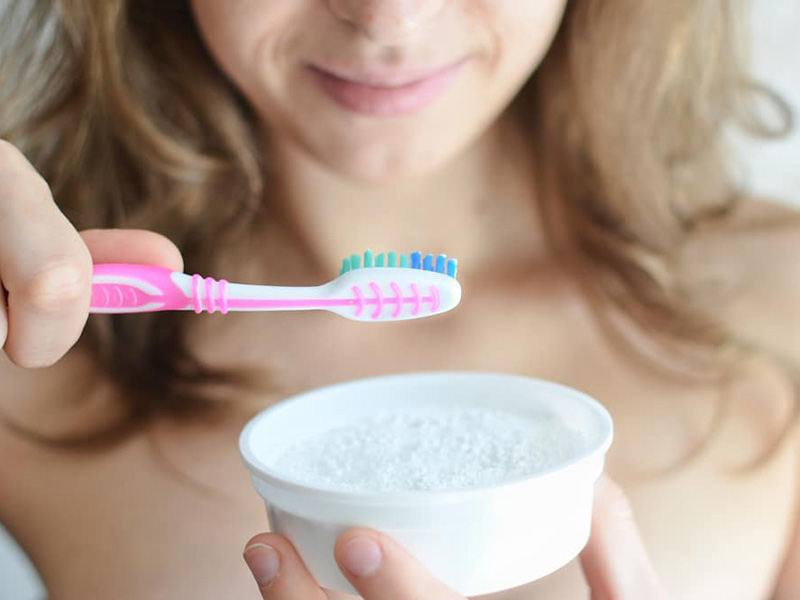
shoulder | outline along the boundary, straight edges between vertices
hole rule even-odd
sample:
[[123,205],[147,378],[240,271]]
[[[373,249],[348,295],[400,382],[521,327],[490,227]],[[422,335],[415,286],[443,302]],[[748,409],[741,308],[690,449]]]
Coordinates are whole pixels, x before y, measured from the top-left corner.
[[760,198],[750,198],[741,201],[729,214],[701,226],[687,239],[686,248],[692,250],[713,250],[732,245],[734,249],[742,250],[756,251],[760,256],[769,251],[773,254],[789,249],[800,250],[800,203],[795,207]]
[[689,238],[679,254],[679,276],[688,296],[703,309],[713,311],[730,329],[756,345],[768,348],[800,366],[800,246],[800,210],[768,201],[755,199],[744,201],[731,215],[699,230]]
[[[74,349],[54,365],[46,368],[26,369],[14,365],[4,354],[0,354],[0,448],[10,445],[21,449],[24,445],[36,446],[35,438],[56,439],[73,436],[82,431],[90,430],[104,419],[109,417],[113,404],[109,402],[108,386],[100,377],[92,361],[83,353]],[[0,449],[0,465],[5,453]],[[22,431],[31,432],[32,436],[25,435]]]
[[30,497],[53,469],[77,464],[88,455],[80,452],[66,452],[65,447],[55,446],[47,442],[83,437],[115,419],[122,405],[112,394],[110,385],[98,375],[97,369],[86,354],[74,349],[54,365],[46,368],[28,369],[16,366],[0,351],[0,463],[0,522],[15,523],[25,514]]
[[[694,263],[684,263],[684,267],[712,266],[719,261],[730,266],[738,265],[740,274],[748,276],[778,274],[782,269],[786,275],[789,269],[794,266],[800,249],[800,203],[797,208],[761,199],[742,200],[740,205],[729,214],[707,225],[702,226],[688,238],[684,247],[684,259],[692,259]],[[770,259],[769,269],[765,269],[764,259]]]
[[0,449],[0,488],[3,492],[0,496],[0,521],[9,527],[15,524],[24,513],[26,501],[23,482],[36,480],[42,467],[52,460],[43,444],[34,441],[32,437],[22,432],[30,432],[39,435],[44,434],[52,425],[53,414],[62,410],[53,410],[60,402],[59,388],[63,391],[69,390],[69,379],[60,364],[42,369],[24,369],[15,365],[0,351]]
[[736,370],[728,390],[742,422],[750,429],[755,425],[761,440],[777,439],[791,421],[797,402],[794,375],[800,375],[800,210],[759,199],[745,200],[730,215],[700,229],[691,235],[678,254],[678,275],[680,288],[689,301],[718,320],[753,352]]

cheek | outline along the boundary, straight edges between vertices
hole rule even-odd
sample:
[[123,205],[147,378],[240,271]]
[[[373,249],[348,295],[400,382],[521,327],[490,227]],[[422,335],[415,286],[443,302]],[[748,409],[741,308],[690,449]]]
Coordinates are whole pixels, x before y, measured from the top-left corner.
[[508,74],[517,77],[527,75],[534,71],[548,50],[561,24],[568,0],[482,0],[473,4],[471,10],[475,11],[474,17],[485,23],[489,33],[492,37],[492,45],[495,51],[493,67],[501,74]]
[[323,96],[302,67],[303,61],[328,56],[351,59],[363,52],[351,28],[331,14],[327,0],[191,0],[200,31],[213,58],[278,137],[292,141],[337,170],[370,180],[424,170],[452,156],[490,124],[543,57],[560,22],[567,0],[452,0],[452,18],[440,22],[441,30],[409,47],[415,58],[430,56],[441,60],[475,48],[477,58],[473,70],[440,105],[424,115],[399,121],[367,121],[344,113]]
[[208,50],[222,70],[245,95],[252,98],[259,95],[271,74],[279,70],[281,57],[289,56],[297,28],[292,25],[303,21],[302,10],[314,0],[287,2],[283,0],[238,0],[231,2],[216,0],[191,0],[192,9],[201,35]]

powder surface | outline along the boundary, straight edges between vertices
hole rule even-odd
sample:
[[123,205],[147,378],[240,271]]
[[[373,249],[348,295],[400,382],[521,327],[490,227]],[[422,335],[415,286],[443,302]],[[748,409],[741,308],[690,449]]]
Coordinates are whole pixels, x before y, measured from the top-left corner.
[[274,468],[289,479],[316,487],[344,491],[379,492],[404,491],[431,491],[489,486],[536,474],[572,458],[585,447],[585,438],[580,432],[570,429],[558,417],[547,415],[537,416],[485,408],[437,408],[424,411],[381,413],[307,439],[285,450],[274,463]]

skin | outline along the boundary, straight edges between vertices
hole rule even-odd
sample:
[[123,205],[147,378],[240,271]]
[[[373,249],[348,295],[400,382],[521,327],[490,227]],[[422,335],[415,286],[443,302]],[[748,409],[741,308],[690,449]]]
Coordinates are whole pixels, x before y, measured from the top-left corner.
[[[792,401],[785,379],[775,368],[756,362],[743,365],[731,388],[731,410],[712,446],[687,468],[659,478],[643,479],[640,474],[675,463],[707,430],[719,390],[709,384],[682,385],[642,367],[603,338],[585,301],[548,254],[534,207],[529,150],[502,112],[526,76],[536,68],[558,26],[565,1],[436,0],[241,0],[234,11],[221,0],[193,0],[192,5],[210,53],[253,105],[269,132],[291,229],[277,223],[264,236],[265,279],[297,283],[336,275],[339,258],[357,249],[445,248],[462,262],[465,298],[457,312],[394,329],[390,345],[384,332],[317,315],[229,315],[224,322],[199,317],[192,333],[201,357],[212,365],[245,363],[280,369],[281,392],[241,398],[228,417],[212,424],[159,420],[141,434],[103,456],[58,454],[0,430],[0,516],[40,569],[53,598],[115,597],[120,598],[322,598],[286,539],[272,533],[251,536],[264,527],[263,509],[236,454],[236,437],[248,415],[293,392],[345,379],[406,370],[462,368],[521,372],[573,385],[600,399],[613,414],[617,434],[606,468],[628,491],[632,509],[607,482],[599,487],[592,542],[578,562],[538,584],[496,595],[497,600],[585,598],[587,580],[594,598],[658,598],[663,594],[633,525],[634,512],[661,582],[674,598],[749,599],[773,593],[781,600],[800,596],[797,550],[789,551],[797,498],[797,440],[792,435],[764,467],[733,479],[726,470],[740,465],[778,431]],[[23,423],[47,430],[93,422],[119,399],[102,385],[87,399],[90,417],[59,402],[61,390],[92,369],[78,353],[65,355],[86,322],[92,262],[144,262],[182,269],[180,255],[167,239],[142,231],[75,231],[55,207],[46,183],[11,145],[0,143],[0,279],[9,296],[0,316],[0,337],[6,357],[0,364],[0,407]],[[723,317],[748,325],[753,338],[775,343],[786,355],[800,356],[786,323],[799,323],[800,283],[790,260],[800,249],[800,227],[784,212],[763,206],[746,213],[741,224],[762,223],[756,234],[708,232],[686,251],[688,274],[702,279],[708,255],[720,257],[717,266],[762,279],[753,290],[720,309]],[[342,109],[309,80],[302,63],[324,59],[374,69],[434,67],[467,56],[471,60],[446,94],[420,113],[392,118],[365,117]],[[378,539],[386,556],[379,570],[365,578],[348,575],[367,600],[454,598],[388,538],[376,532],[349,531],[338,541],[336,558],[341,561],[348,542],[359,533]],[[280,553],[281,571],[273,585],[254,586],[236,552],[245,546],[247,563],[259,574],[266,549],[255,544],[269,544]],[[188,481],[182,484],[154,458],[153,444]],[[41,490],[59,490],[58,503]],[[82,541],[80,553],[72,545],[78,534]],[[200,493],[191,481],[213,491]],[[771,296],[788,299],[776,307]]]
[[[520,203],[531,194],[526,173],[502,165],[529,159],[520,152],[503,152],[502,146],[515,141],[497,125],[496,118],[545,53],[560,21],[565,1],[521,3],[510,0],[499,2],[250,2],[232,12],[215,0],[194,0],[192,5],[209,51],[255,107],[272,136],[270,151],[279,165],[286,203],[305,250],[331,273],[338,272],[340,258],[359,248],[442,247],[477,269],[501,252],[495,229],[500,226],[526,232],[531,244],[536,243],[534,215]],[[323,94],[303,66],[309,62],[348,69],[391,70],[427,70],[468,57],[469,61],[451,88],[440,100],[418,114],[394,118],[371,118],[345,111]],[[387,226],[389,221],[442,223],[434,228]],[[477,208],[491,212],[492,219],[478,219]],[[519,248],[507,248],[507,258],[520,253]],[[492,205],[477,207],[491,193]]]
[[[251,102],[284,152],[302,151],[349,188],[356,182],[384,183],[392,179],[404,186],[413,175],[429,174],[462,151],[492,123],[546,51],[560,21],[566,1],[558,0],[522,4],[508,0],[498,2],[388,1],[359,1],[243,2],[233,12],[226,3],[210,0],[192,0],[191,4],[207,46],[220,66]],[[305,66],[309,64],[348,71],[428,71],[465,59],[469,61],[450,91],[427,110],[402,118],[372,118],[345,112],[322,93]]]

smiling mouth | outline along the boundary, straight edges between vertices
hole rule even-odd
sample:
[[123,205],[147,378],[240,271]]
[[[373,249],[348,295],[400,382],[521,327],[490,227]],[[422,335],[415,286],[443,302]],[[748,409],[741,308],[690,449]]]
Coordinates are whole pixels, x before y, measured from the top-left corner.
[[399,116],[417,113],[432,104],[446,92],[469,61],[467,57],[440,69],[423,71],[349,71],[323,67],[313,64],[306,65],[309,72],[327,95],[342,108],[358,114],[379,117]]

